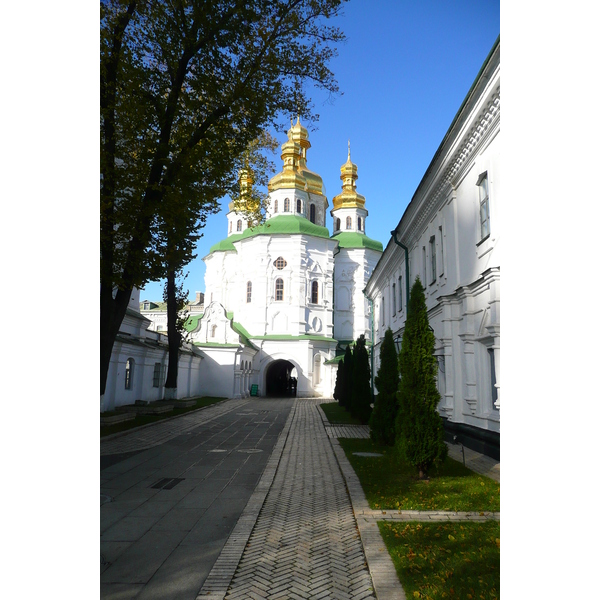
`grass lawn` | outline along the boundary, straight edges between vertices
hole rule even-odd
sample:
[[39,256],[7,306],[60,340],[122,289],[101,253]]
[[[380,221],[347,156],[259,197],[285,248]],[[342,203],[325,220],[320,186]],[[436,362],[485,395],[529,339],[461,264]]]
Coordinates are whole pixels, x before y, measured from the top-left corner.
[[[150,423],[152,423],[199,409],[226,399],[219,397],[202,397],[196,399],[196,404],[186,408],[174,408],[171,412],[159,415],[136,415],[135,419],[120,423],[100,427],[100,436],[102,437],[131,429]],[[120,414],[118,411],[108,411],[100,414],[106,416]]]
[[[417,470],[395,456],[393,448],[375,445],[370,439],[338,439],[359,479],[371,509],[408,510],[481,511],[500,511],[500,485],[491,479],[467,469],[460,463],[449,458],[437,469],[431,470],[429,481],[419,481]],[[383,457],[363,457],[354,455],[353,452],[369,452],[382,453]]]
[[434,600],[445,598],[458,600],[473,599],[490,600],[500,598],[500,523],[495,521],[486,522],[420,523],[379,522],[378,526],[385,542],[407,597]]
[[335,401],[330,403],[324,403],[320,405],[330,423],[335,424],[343,424],[360,425],[361,421],[355,418]]
[[[500,523],[496,521],[474,522],[401,522],[379,521],[378,526],[406,595],[407,599],[497,600],[500,596]],[[338,439],[359,479],[371,508],[395,510],[434,510],[479,512],[500,510],[499,484],[466,468],[459,462],[447,458],[444,464],[430,472],[429,482],[419,481],[417,470],[399,459],[392,448],[374,444],[371,440],[357,439]],[[381,457],[357,457],[353,452],[381,453]]]

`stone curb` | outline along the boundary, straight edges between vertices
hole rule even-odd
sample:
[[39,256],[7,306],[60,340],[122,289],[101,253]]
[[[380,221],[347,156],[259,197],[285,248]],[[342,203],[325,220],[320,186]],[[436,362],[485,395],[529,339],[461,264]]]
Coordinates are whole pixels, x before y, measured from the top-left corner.
[[251,534],[257,521],[261,509],[272,484],[281,458],[296,411],[297,399],[293,405],[287,420],[268,461],[262,476],[221,552],[198,594],[196,600],[207,598],[214,600],[223,600],[226,595]]

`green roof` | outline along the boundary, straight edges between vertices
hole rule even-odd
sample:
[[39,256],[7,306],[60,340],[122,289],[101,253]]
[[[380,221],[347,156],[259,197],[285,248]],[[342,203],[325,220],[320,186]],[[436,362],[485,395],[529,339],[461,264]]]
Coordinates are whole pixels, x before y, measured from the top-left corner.
[[198,314],[194,315],[188,317],[185,322],[183,326],[186,331],[190,332],[196,329],[198,325],[198,321],[203,317],[203,313]]
[[279,215],[269,219],[262,225],[253,228],[249,228],[244,231],[242,235],[242,239],[253,237],[257,235],[273,235],[280,234],[287,235],[302,234],[325,238],[329,238],[329,230],[325,227],[317,225],[305,218],[297,215]]
[[383,252],[383,247],[382,243],[372,239],[363,234],[355,232],[343,232],[331,237],[333,239],[338,240],[340,248],[367,248],[381,252]]
[[209,254],[214,252],[225,251],[236,251],[233,243],[241,238],[243,234],[241,233],[237,233],[231,235],[217,243],[212,246],[209,251]]

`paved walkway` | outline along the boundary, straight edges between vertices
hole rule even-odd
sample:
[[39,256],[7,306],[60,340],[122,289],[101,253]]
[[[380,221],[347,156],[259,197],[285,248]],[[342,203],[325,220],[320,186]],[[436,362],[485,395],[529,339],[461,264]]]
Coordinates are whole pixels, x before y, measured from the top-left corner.
[[[188,585],[176,594],[167,595],[166,570],[162,575],[163,587],[155,587],[154,596],[145,585],[115,587],[116,595],[102,598],[138,598],[163,597],[197,600],[205,599],[222,600],[269,598],[273,600],[303,598],[318,600],[329,598],[352,599],[405,600],[405,595],[379,532],[377,520],[476,520],[499,519],[499,513],[451,513],[428,511],[378,511],[370,509],[359,482],[336,437],[368,437],[368,426],[331,427],[319,405],[324,399],[296,399],[282,428],[258,479],[252,486],[226,540],[221,541],[220,552],[211,559],[212,567],[200,577],[196,574],[200,538],[190,538],[180,544],[180,561],[186,556]],[[194,433],[200,420],[218,430],[224,426],[221,421],[236,422],[245,414],[252,415],[259,399],[228,401],[192,414],[188,419],[180,417],[125,436],[117,437],[102,443],[102,455],[147,449],[155,459]],[[465,448],[465,463],[476,471],[499,479],[499,464]],[[223,502],[231,503],[240,489],[225,484]],[[449,445],[450,457],[462,461],[461,447]],[[178,485],[176,478],[164,482],[165,487]],[[234,427],[229,429],[230,445],[235,438]],[[192,595],[193,581],[200,582]],[[193,500],[186,505],[195,509]]]

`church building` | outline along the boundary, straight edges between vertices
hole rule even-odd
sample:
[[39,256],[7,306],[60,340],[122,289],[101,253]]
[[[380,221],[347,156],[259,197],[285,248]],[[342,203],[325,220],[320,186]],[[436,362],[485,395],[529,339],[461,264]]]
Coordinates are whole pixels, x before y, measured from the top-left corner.
[[288,139],[281,147],[282,170],[269,180],[269,200],[265,223],[250,228],[243,212],[236,212],[233,202],[227,215],[227,237],[213,246],[205,257],[205,310],[188,321],[191,342],[203,353],[202,370],[203,394],[232,397],[295,394],[301,397],[332,397],[337,368],[336,357],[362,333],[369,340],[371,328],[368,302],[362,292],[383,251],[383,245],[366,235],[367,210],[364,197],[356,192],[357,166],[348,158],[341,168],[342,192],[332,199],[333,234],[326,226],[328,203],[321,177],[307,167],[307,152],[311,147],[308,132],[298,119],[288,132]]

